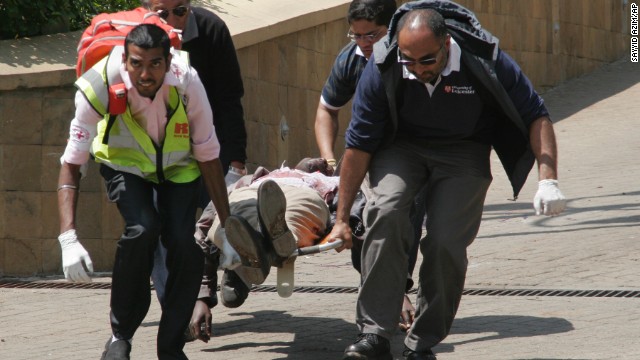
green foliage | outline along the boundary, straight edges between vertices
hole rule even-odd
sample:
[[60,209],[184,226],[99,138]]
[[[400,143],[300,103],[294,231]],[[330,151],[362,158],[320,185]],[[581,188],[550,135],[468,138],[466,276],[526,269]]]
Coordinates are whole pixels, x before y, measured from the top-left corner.
[[0,39],[10,39],[22,37],[35,36],[50,33],[72,31],[83,29],[88,25],[92,17],[103,12],[113,12],[132,9],[141,5],[140,0],[104,0],[98,1],[86,0],[0,0]]

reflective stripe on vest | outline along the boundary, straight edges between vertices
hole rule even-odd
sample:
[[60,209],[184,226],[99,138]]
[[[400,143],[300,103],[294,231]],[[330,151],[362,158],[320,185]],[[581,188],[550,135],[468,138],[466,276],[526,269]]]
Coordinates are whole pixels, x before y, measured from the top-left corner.
[[104,70],[107,65],[108,60],[103,60],[84,74],[76,81],[76,85],[96,110],[105,116],[98,124],[98,132],[93,141],[91,152],[96,160],[116,170],[134,174],[152,182],[160,183],[166,180],[178,183],[192,182],[201,175],[196,161],[192,157],[190,139],[190,131],[185,109],[179,93],[176,87],[171,87],[167,112],[166,134],[162,147],[155,145],[144,129],[134,120],[128,106],[125,113],[117,116],[109,134],[109,140],[107,144],[102,144],[110,114],[106,113],[108,106],[107,74]]
[[[107,113],[109,97],[108,90],[105,84],[105,80],[104,71],[100,71],[99,69],[106,69],[108,56],[101,60],[93,67],[88,70],[80,77],[76,80],[75,85],[85,96],[97,113],[104,116]],[[90,100],[95,98],[95,101]]]

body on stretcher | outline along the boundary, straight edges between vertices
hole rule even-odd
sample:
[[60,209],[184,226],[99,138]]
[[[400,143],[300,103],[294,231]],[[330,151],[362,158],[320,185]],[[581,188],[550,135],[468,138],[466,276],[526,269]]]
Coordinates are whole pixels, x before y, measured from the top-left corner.
[[297,249],[285,260],[283,262],[281,266],[277,267],[277,292],[280,297],[290,297],[293,292],[294,282],[294,265],[295,261],[298,256],[310,255],[338,248],[343,245],[343,240],[337,239],[333,242],[328,242],[328,235],[318,243],[318,244]]

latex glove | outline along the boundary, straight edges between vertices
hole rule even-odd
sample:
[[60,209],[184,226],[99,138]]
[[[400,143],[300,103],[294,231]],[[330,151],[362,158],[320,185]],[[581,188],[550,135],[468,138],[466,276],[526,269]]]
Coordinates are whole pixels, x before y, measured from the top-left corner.
[[190,333],[192,339],[199,339],[206,343],[210,340],[211,334],[211,325],[212,315],[210,310],[207,304],[203,301],[198,300],[195,304],[192,315],[189,325],[189,329]]
[[558,180],[547,179],[539,181],[539,185],[538,190],[534,198],[533,203],[536,213],[536,215],[557,215],[564,211],[566,204],[566,199],[558,187]]
[[244,174],[242,173],[246,171],[241,170],[238,170],[233,167],[230,167],[225,177],[225,183],[227,187],[237,182]]
[[58,236],[62,252],[62,262],[64,274],[66,279],[73,282],[92,282],[83,265],[84,262],[89,273],[93,273],[93,265],[88,253],[78,240],[75,229],[71,229]]
[[225,229],[221,227],[215,232],[213,241],[220,251],[220,262],[219,267],[223,269],[227,269],[232,270],[242,264],[240,256],[237,252],[231,245],[228,241]]

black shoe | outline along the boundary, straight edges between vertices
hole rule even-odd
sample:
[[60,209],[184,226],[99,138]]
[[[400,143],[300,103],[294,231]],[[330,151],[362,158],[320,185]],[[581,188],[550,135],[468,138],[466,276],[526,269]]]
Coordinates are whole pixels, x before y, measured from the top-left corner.
[[405,348],[403,352],[403,356],[408,360],[437,360],[436,356],[435,355],[430,349],[426,351],[422,352],[417,352],[406,347]]
[[106,343],[104,352],[102,353],[101,360],[130,360],[131,344],[126,340],[118,340],[112,343],[111,338]]
[[254,229],[251,226],[244,218],[234,215],[230,215],[227,219],[225,225],[226,234],[230,245],[237,251],[240,256],[242,261],[242,265],[235,269],[248,283],[255,284],[262,284],[265,280],[270,270],[270,266],[266,251],[263,246],[264,241],[263,236]]
[[236,308],[242,305],[247,298],[250,290],[243,280],[232,270],[225,270],[222,276],[220,289],[221,297],[221,302],[225,307],[232,308]]
[[359,334],[357,340],[352,344],[346,348],[342,360],[392,360],[393,358],[390,352],[390,345],[389,340],[376,334],[368,333]]
[[257,209],[262,231],[267,240],[271,242],[275,254],[279,257],[281,261],[291,256],[296,249],[296,243],[293,235],[287,225],[285,220],[286,204],[286,199],[279,185],[270,179],[260,184],[257,197]]

